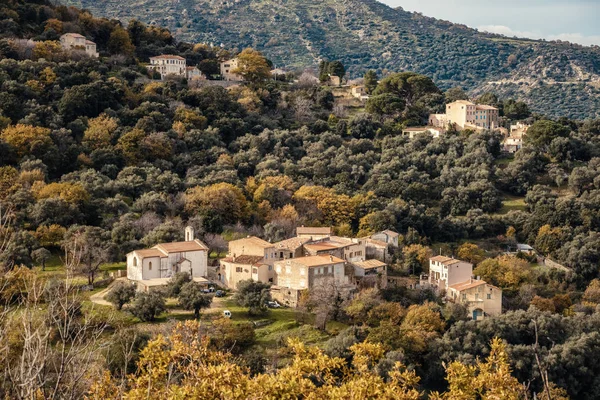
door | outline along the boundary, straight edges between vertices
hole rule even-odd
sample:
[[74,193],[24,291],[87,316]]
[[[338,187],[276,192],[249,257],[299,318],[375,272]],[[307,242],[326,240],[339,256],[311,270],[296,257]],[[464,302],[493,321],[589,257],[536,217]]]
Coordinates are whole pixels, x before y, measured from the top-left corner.
[[475,309],[473,312],[473,320],[480,320],[483,316],[483,311],[480,309]]

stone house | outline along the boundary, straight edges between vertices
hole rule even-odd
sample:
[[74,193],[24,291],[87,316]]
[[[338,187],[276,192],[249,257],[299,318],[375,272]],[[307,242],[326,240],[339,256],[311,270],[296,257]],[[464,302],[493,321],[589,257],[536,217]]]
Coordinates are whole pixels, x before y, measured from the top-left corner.
[[236,240],[229,242],[229,247],[228,256],[224,259],[220,260],[220,270],[218,274],[218,279],[229,287],[235,289],[239,281],[250,279],[257,281],[268,283],[274,283],[273,263],[278,259],[278,254],[274,245],[257,237],[249,237],[242,239]]
[[479,105],[466,100],[459,100],[446,105],[446,114],[431,114],[429,120],[429,125],[436,127],[446,128],[450,125],[455,126],[457,130],[472,129],[476,130],[493,129],[499,128],[499,110],[494,107],[486,105]]
[[399,244],[398,241],[400,235],[396,232],[389,230],[385,230],[374,234],[370,237],[371,239],[381,241],[386,243],[392,246],[398,247]]
[[67,50],[75,51],[79,50],[85,52],[89,56],[94,58],[98,58],[99,56],[97,49],[96,43],[88,40],[85,36],[75,33],[65,33],[60,38],[60,42],[63,48]]
[[355,283],[360,287],[376,287],[382,289],[387,287],[387,264],[378,260],[373,259],[351,263],[354,269]]
[[434,138],[438,138],[445,132],[445,128],[430,126],[424,127],[410,127],[403,129],[402,134],[407,137],[411,139],[423,134],[427,134]]
[[452,258],[439,255],[434,257],[430,258],[430,262],[428,282],[434,289],[441,293],[447,292],[449,287],[453,285],[467,281],[472,278],[473,269],[473,265],[470,263]]
[[304,253],[306,256],[327,255],[331,255],[342,259],[349,262],[362,261],[366,260],[366,245],[360,239],[354,239],[331,236],[325,239],[317,241],[313,241],[304,245]]
[[239,65],[239,58],[232,58],[234,59],[227,60],[220,63],[220,73],[223,78],[223,80],[228,81],[242,81],[244,80],[242,76],[233,73],[234,70],[238,69]]
[[486,317],[500,315],[502,312],[502,290],[481,280],[472,279],[456,284],[450,286],[446,296],[447,299],[456,303],[463,304],[467,309],[470,317],[474,320],[481,320]]

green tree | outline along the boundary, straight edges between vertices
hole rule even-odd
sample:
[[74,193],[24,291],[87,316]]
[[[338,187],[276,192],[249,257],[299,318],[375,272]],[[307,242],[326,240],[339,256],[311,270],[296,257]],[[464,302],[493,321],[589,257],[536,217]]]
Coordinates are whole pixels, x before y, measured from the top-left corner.
[[249,308],[248,313],[251,315],[265,314],[269,310],[266,302],[271,301],[270,289],[270,285],[264,283],[251,280],[238,282],[237,288],[237,292],[235,295],[235,300],[238,305]]
[[166,303],[164,294],[157,290],[149,292],[138,292],[135,296],[134,300],[129,309],[132,314],[144,322],[153,322],[160,313],[166,311]]
[[167,292],[168,296],[174,298],[178,297],[181,291],[182,287],[188,283],[192,282],[192,279],[189,273],[185,272],[178,272],[170,279],[167,285]]
[[128,56],[132,56],[135,51],[135,47],[132,43],[129,34],[129,32],[120,26],[116,26],[110,35],[107,46],[110,53],[113,54],[123,54]]
[[340,80],[344,78],[346,71],[344,65],[339,61],[333,61],[329,63],[328,67],[328,71],[330,75],[335,76],[340,78]]
[[569,128],[563,125],[550,120],[541,120],[535,122],[528,130],[524,138],[525,143],[546,149],[555,138],[562,137],[568,137],[570,132]]
[[130,283],[124,282],[117,282],[111,289],[106,296],[106,300],[115,305],[117,310],[121,310],[124,305],[129,302],[134,298],[136,293],[135,286]]
[[32,256],[33,260],[41,265],[42,269],[42,271],[45,271],[46,262],[51,256],[51,252],[48,250],[42,247],[32,252]]
[[212,296],[203,293],[203,286],[196,282],[188,282],[182,286],[178,296],[179,304],[186,310],[194,310],[195,319],[199,319],[201,309],[210,307],[212,300]]
[[377,74],[374,70],[370,70],[365,73],[364,78],[364,85],[366,90],[368,94],[372,94],[375,89],[376,89],[378,82],[378,78]]

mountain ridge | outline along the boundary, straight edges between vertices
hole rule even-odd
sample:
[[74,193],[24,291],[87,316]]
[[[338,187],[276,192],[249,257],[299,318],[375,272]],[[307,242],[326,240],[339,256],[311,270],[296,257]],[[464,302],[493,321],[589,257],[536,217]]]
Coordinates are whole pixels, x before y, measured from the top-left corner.
[[478,31],[469,27],[390,7],[374,0],[240,0],[227,2],[214,0],[67,0],[68,4],[89,9],[95,14],[127,21],[133,18],[169,28],[178,39],[194,42],[211,42],[240,50],[245,47],[253,47],[263,51],[278,67],[301,68],[315,66],[320,59],[339,59],[345,64],[351,77],[360,77],[367,69],[375,69],[382,75],[395,71],[410,70],[430,76],[443,90],[460,85],[475,96],[491,89],[504,97],[511,96],[527,101],[534,111],[554,116],[567,116],[580,119],[600,117],[600,48],[562,42],[510,38]]

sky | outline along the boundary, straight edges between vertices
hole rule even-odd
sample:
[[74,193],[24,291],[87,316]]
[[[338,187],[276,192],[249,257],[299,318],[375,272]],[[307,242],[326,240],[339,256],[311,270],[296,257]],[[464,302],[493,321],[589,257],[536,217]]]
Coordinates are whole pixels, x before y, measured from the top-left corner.
[[479,30],[502,34],[509,36],[527,37],[537,39],[544,38],[548,40],[565,40],[586,45],[600,45],[600,0],[506,0],[500,1],[478,0],[379,0],[393,7],[402,6],[405,10],[420,12],[428,16],[464,24]]

